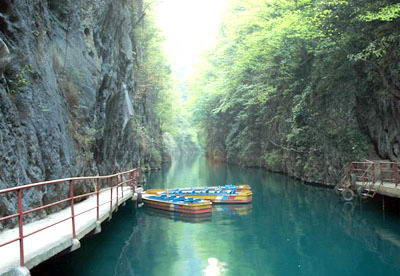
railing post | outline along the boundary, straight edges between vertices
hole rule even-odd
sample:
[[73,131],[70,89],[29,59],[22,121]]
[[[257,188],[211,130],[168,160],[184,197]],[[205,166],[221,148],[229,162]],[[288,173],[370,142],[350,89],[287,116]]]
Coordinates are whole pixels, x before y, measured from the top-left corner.
[[25,267],[24,250],[24,244],[23,223],[23,217],[22,196],[22,189],[18,189],[17,192],[18,193],[17,198],[17,206],[18,216],[19,236],[20,256],[20,267],[16,268],[16,274],[19,275],[30,275],[30,274],[29,270]]
[[99,178],[96,178],[96,227],[94,233],[96,234],[101,232],[101,228],[100,215],[99,210],[100,206],[99,197],[100,191]]
[[374,162],[372,165],[372,176],[371,183],[372,185],[375,181],[376,177],[376,173],[375,169],[376,171],[375,164]]
[[392,171],[393,173],[393,178],[395,181],[395,186],[396,188],[399,183],[400,178],[399,174],[398,165],[399,164],[395,163],[394,162]]
[[99,184],[99,178],[97,178],[96,181],[96,206],[97,204],[96,211],[96,216],[98,222],[99,220],[99,195],[100,191]]
[[18,212],[18,217],[19,235],[20,255],[20,266],[23,267],[25,266],[24,257],[24,246],[23,227],[23,217],[22,198],[22,189],[19,189],[18,192],[18,200],[17,204]]
[[119,179],[121,184],[122,182],[121,186],[122,192],[122,198],[124,198],[124,182],[123,184],[124,180],[124,177],[121,175],[119,175]]
[[112,210],[113,212],[112,208],[113,194],[112,178],[110,182],[110,179],[108,179],[108,181],[110,188],[110,206],[109,219],[113,218],[112,217]]
[[136,188],[137,184],[138,180],[137,182],[138,176],[138,172],[136,169],[133,173],[132,179],[134,187]]
[[124,188],[125,182],[124,178],[125,174],[119,174],[118,176],[119,182],[121,185],[121,198],[123,201],[122,206],[125,206],[126,202],[125,200],[124,202]]
[[76,236],[75,220],[74,203],[74,182],[73,180],[69,180],[69,188],[70,204],[71,210],[72,228],[72,245],[70,249],[70,251],[73,251],[79,248],[80,248],[80,243]]
[[136,200],[135,195],[135,190],[133,181],[134,177],[133,178],[135,171],[133,170],[128,173],[127,180],[128,186],[132,193],[131,199],[134,201]]
[[135,170],[132,174],[132,184],[135,188],[137,185],[137,170]]
[[116,210],[118,210],[119,196],[118,194],[119,190],[118,175],[117,175],[114,181],[116,182]]
[[74,203],[74,193],[73,189],[74,185],[73,184],[73,180],[69,180],[69,188],[70,206],[71,210],[72,228],[72,235],[74,240],[76,238],[75,223]]

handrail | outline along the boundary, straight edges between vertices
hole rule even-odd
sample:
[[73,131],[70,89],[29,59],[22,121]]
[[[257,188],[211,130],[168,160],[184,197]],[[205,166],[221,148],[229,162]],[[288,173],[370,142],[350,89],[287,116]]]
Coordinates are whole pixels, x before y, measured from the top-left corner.
[[[362,162],[351,162],[349,165],[350,169],[349,174],[355,174],[358,179],[364,179],[363,182],[370,182],[372,186],[379,181],[381,186],[385,180],[392,180],[396,187],[400,182],[400,177],[399,172],[400,162],[382,161],[368,161],[370,160]],[[372,175],[369,177],[366,176],[366,173],[372,169]]]
[[[0,243],[0,248],[14,242],[19,241],[20,261],[20,266],[25,267],[24,242],[24,238],[30,236],[68,220],[71,219],[72,223],[72,239],[76,239],[76,235],[75,218],[80,215],[96,209],[96,218],[98,222],[100,214],[99,210],[100,206],[110,203],[110,216],[113,210],[113,188],[116,189],[116,201],[117,207],[119,200],[118,190],[120,187],[122,198],[124,195],[124,185],[134,189],[138,182],[140,174],[140,169],[137,168],[126,171],[117,173],[111,175],[101,176],[75,177],[53,180],[29,184],[14,187],[0,190],[0,194],[17,192],[17,213],[8,215],[0,218],[0,222],[17,218],[18,220],[18,237]],[[68,187],[68,197],[51,203],[27,210],[24,210],[22,204],[23,192],[28,189],[40,187],[47,185],[59,184],[64,182]],[[40,228],[30,233],[24,233],[24,215],[55,206],[62,203],[67,203],[70,202],[69,207],[71,210],[71,216]],[[92,195],[96,195],[96,206],[76,214],[74,207],[76,199],[80,199]],[[74,195],[74,184],[80,181],[87,181],[92,180],[88,183],[91,184],[94,190],[87,193]],[[110,200],[105,202],[100,202],[100,193],[110,190]],[[99,182],[106,179],[106,189],[101,189],[100,184],[105,184]],[[94,179],[96,183],[92,183]],[[81,184],[89,184],[85,182]]]
[[0,190],[0,194],[7,193],[7,192],[16,191],[20,189],[28,189],[34,187],[46,185],[51,184],[56,184],[69,181],[89,180],[98,179],[105,179],[114,177],[122,174],[126,174],[140,169],[136,168],[127,171],[105,176],[96,176],[80,177],[76,177],[60,179],[47,181],[28,184]]
[[378,164],[376,163],[385,164],[398,164],[397,162],[387,161],[358,161],[356,162],[351,162],[351,164]]

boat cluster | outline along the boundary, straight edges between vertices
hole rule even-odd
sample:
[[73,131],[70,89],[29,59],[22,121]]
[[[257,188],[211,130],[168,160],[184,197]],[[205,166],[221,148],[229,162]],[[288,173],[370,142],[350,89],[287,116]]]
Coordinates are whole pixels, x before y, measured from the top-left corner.
[[143,194],[142,198],[145,205],[154,208],[176,212],[194,214],[212,213],[212,204],[222,204],[227,203],[231,204],[242,203],[250,203],[252,200],[252,193],[250,185],[224,185],[226,186],[205,187],[168,189],[152,189],[148,190]]

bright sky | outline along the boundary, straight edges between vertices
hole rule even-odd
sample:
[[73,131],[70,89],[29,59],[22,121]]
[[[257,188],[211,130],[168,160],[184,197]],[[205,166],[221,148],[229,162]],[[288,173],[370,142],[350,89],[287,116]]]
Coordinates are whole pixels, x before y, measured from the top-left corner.
[[183,81],[187,79],[194,71],[194,66],[199,62],[201,55],[213,45],[215,44],[220,28],[221,21],[229,0],[159,0],[156,11],[159,26],[165,38],[164,47],[172,67],[173,73],[178,80]]

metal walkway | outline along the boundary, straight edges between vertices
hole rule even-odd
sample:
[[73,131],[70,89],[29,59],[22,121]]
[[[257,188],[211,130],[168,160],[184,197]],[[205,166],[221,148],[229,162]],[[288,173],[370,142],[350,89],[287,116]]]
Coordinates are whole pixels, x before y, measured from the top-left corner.
[[356,193],[363,198],[372,198],[377,194],[393,197],[400,198],[400,163],[381,161],[367,161],[363,162],[351,162],[345,169],[340,182],[335,188],[336,192],[342,195],[345,200],[352,200]]
[[[114,211],[127,200],[134,197],[140,172],[137,168],[129,171],[108,176],[82,177],[63,179],[20,186],[0,191],[0,195],[12,193],[17,193],[17,213],[0,218],[0,222],[13,219],[18,219],[18,227],[0,232],[0,275],[29,275],[30,269],[66,249],[72,251],[80,247],[79,240],[91,232],[98,234],[101,230],[101,223],[105,220],[111,218]],[[67,198],[39,207],[27,210],[22,209],[22,199],[24,191],[54,184],[68,185],[69,190]],[[24,224],[24,215],[53,207],[62,204],[67,204],[67,207],[40,220]],[[87,185],[91,191],[84,194],[74,195],[74,188],[76,184]],[[75,203],[78,199],[82,202]]]

